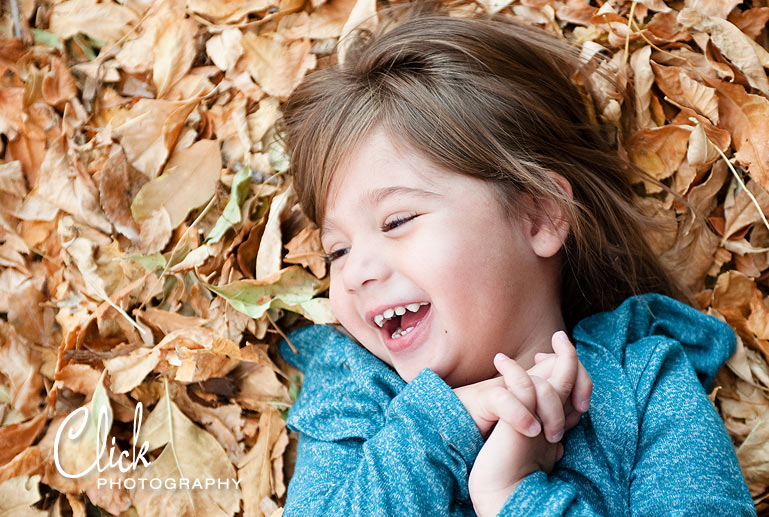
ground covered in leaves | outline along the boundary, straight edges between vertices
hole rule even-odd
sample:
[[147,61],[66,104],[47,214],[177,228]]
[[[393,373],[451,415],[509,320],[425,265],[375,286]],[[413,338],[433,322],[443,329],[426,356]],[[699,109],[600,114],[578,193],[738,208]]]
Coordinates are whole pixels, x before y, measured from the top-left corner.
[[[358,25],[375,26],[386,3],[373,0],[125,0],[3,0],[0,12],[0,515],[280,515],[294,459],[295,438],[285,427],[285,413],[298,392],[302,375],[281,360],[274,344],[299,321],[334,322],[326,296],[328,280],[316,229],[300,212],[287,174],[287,157],[274,128],[282,103],[303,77],[339,58],[331,53],[337,41]],[[539,26],[581,47],[586,62],[600,54],[632,89],[636,106],[632,131],[616,131],[620,153],[688,200],[700,212],[696,215],[668,193],[645,181],[637,185],[642,208],[668,222],[669,232],[654,237],[654,247],[684,283],[696,291],[700,310],[728,322],[738,334],[738,350],[719,374],[712,397],[724,419],[758,509],[769,508],[769,306],[766,299],[769,262],[769,106],[767,7],[765,0],[592,1],[582,0],[477,0],[458,9],[501,12]],[[130,456],[136,407],[146,410],[137,444],[148,441],[151,466],[125,472],[116,468],[72,480],[59,473],[84,471],[93,462],[99,435]],[[125,479],[142,477],[239,479],[223,490],[126,488]],[[599,84],[597,112],[619,128],[629,115],[618,90]],[[85,440],[61,436],[60,456],[54,457],[57,429],[84,404],[93,415],[82,423]]]

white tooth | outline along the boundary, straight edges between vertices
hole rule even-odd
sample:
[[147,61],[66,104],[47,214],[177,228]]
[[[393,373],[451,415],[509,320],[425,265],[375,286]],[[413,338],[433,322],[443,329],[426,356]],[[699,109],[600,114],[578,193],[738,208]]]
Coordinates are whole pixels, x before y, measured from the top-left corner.
[[411,303],[413,304],[409,304],[405,307],[410,311],[413,312],[417,312],[419,309],[421,305],[420,303]]
[[384,317],[381,315],[376,315],[374,318],[375,322],[380,328],[383,326],[384,322]]
[[396,315],[400,316],[404,314],[405,314],[406,310],[407,309],[401,306],[398,306],[394,308],[395,312]]
[[384,318],[388,319],[392,317],[395,314],[393,310],[392,309],[388,309],[383,312]]
[[420,302],[420,305],[429,305],[429,302]]

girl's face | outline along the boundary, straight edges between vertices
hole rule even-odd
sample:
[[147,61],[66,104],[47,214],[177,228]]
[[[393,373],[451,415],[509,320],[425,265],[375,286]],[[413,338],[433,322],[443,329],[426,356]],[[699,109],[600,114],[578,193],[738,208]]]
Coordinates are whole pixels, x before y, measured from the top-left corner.
[[[376,128],[350,155],[335,173],[326,202],[326,215],[321,236],[325,252],[331,255],[330,301],[335,315],[350,334],[409,383],[426,366],[453,388],[495,377],[493,358],[499,350],[519,360],[525,368],[532,365],[535,351],[551,352],[550,338],[555,331],[564,328],[557,291],[559,263],[553,258],[560,248],[569,226],[553,231],[552,226],[536,228],[529,220],[509,221],[486,181],[439,169],[417,153],[395,147],[385,132]],[[395,310],[396,315],[379,326],[383,316],[392,316],[388,309]],[[398,338],[400,327],[408,332]]]

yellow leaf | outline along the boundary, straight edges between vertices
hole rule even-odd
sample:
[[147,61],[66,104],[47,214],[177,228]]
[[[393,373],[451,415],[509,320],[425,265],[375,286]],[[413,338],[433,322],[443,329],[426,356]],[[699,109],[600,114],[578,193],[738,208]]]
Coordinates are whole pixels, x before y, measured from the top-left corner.
[[[213,516],[232,516],[239,510],[241,493],[236,484],[236,472],[222,447],[212,435],[197,426],[182,413],[170,397],[166,386],[166,393],[153,410],[142,427],[136,443],[149,442],[149,451],[165,446],[160,455],[147,467],[141,467],[133,474],[136,479],[159,479],[163,486],[154,490],[148,482],[143,488],[138,481],[135,489],[131,490],[131,499],[140,516],[171,516],[176,517]],[[195,480],[203,485],[202,489],[193,488]],[[185,478],[188,484],[184,487]]]

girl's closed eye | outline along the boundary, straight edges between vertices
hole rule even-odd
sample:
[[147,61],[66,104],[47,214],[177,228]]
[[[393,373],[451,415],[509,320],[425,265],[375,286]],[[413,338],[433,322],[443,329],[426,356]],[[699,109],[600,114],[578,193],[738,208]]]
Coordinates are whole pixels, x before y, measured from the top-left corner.
[[389,222],[384,223],[381,228],[382,232],[387,232],[394,229],[399,226],[417,217],[420,214],[414,214],[407,216],[403,216],[397,217]]
[[341,248],[341,249],[333,251],[329,253],[324,256],[324,260],[327,265],[329,265],[335,260],[345,254],[349,252],[349,248]]
[[[414,214],[407,216],[401,216],[383,224],[381,227],[382,232],[388,232],[419,216],[419,214]],[[327,265],[331,264],[334,261],[345,254],[349,253],[349,248],[341,248],[341,249],[333,251],[326,255],[325,255],[324,259]]]

